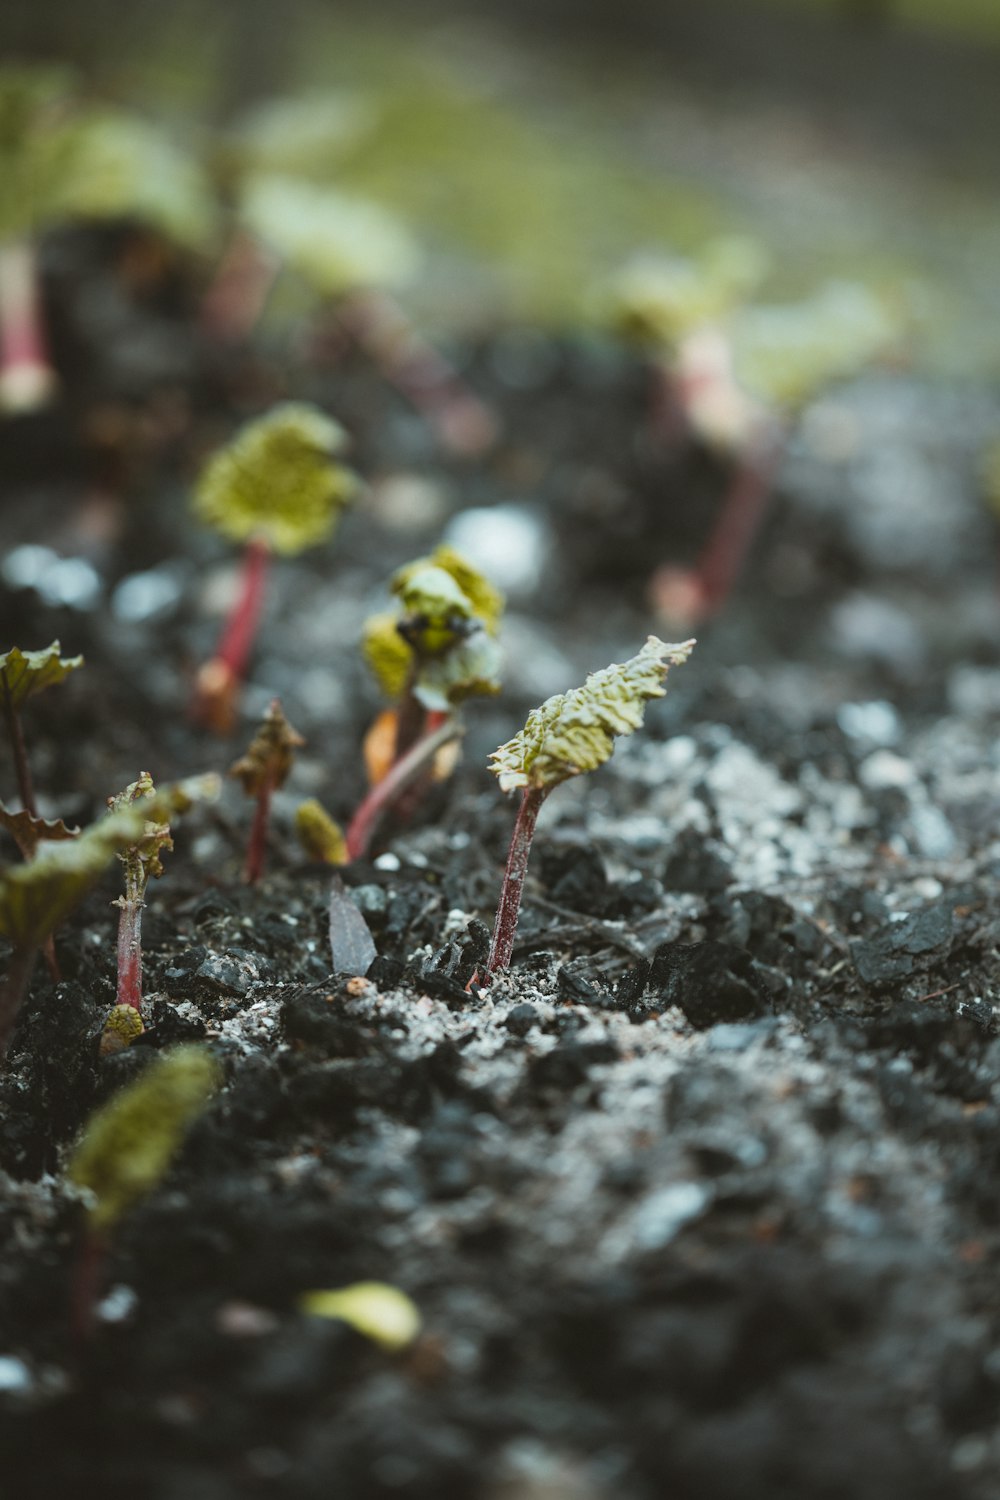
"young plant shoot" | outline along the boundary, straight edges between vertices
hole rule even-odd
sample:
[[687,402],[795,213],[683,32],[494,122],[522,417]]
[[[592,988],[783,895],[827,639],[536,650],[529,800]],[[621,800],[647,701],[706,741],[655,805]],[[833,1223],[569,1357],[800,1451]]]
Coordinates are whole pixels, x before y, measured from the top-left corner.
[[587,677],[582,687],[552,697],[530,713],[523,730],[491,755],[489,768],[497,777],[502,791],[521,790],[521,800],[510,845],[485,978],[509,967],[534,829],[542,803],[554,787],[573,776],[596,769],[612,755],[615,737],[633,732],[642,725],[646,701],[664,696],[668,668],[685,663],[695,643],[667,644],[650,635],[640,652],[624,664],[614,664]]
[[441,546],[430,556],[408,565],[395,574],[391,588],[400,600],[400,611],[373,617],[365,626],[363,653],[384,691],[398,704],[377,719],[365,746],[373,786],[354,816],[346,834],[350,858],[367,854],[381,817],[426,782],[433,769],[448,772],[435,758],[462,733],[457,708],[469,696],[499,691],[500,652],[496,637],[504,602],[502,594],[451,547]]
[[230,775],[239,779],[247,796],[257,799],[246,858],[244,878],[247,884],[256,884],[263,874],[271,799],[274,791],[282,787],[292,769],[295,751],[306,742],[288,723],[278,699],[273,699],[247,751],[230,768]]
[[[118,857],[124,868],[125,892],[113,902],[120,909],[118,941],[117,1007],[131,1007],[137,1013],[141,1011],[142,986],[141,923],[145,892],[149,879],[163,875],[162,853],[173,849],[169,823],[161,818],[146,819],[142,838],[119,851]],[[141,812],[144,804],[155,801],[155,789],[149,772],[141,772],[139,778],[118,795],[107,800],[111,814],[132,807]]]
[[203,1110],[220,1081],[218,1066],[206,1049],[182,1045],[163,1054],[135,1081],[122,1090],[89,1120],[71,1158],[67,1172],[68,1180],[86,1193],[88,1202],[86,1234],[76,1269],[72,1302],[72,1327],[78,1342],[92,1332],[94,1310],[111,1235],[124,1214],[141,1198],[148,1195],[166,1174],[192,1122]]
[[0,658],[0,687],[2,691],[4,715],[11,747],[22,808],[35,821],[38,816],[33,785],[20,718],[20,710],[26,701],[47,688],[63,682],[70,673],[83,665],[83,657],[61,658],[60,644],[57,639],[46,649],[35,652],[23,652],[16,646]]
[[234,727],[238,696],[255,641],[264,600],[269,563],[273,554],[294,555],[329,538],[345,508],[357,496],[359,480],[338,458],[346,446],[346,436],[339,424],[315,407],[305,403],[285,403],[244,426],[207,464],[195,493],[194,508],[199,520],[246,546],[238,595],[213,657],[199,670],[194,707],[196,716],[216,733],[227,734]]
[[41,842],[34,857],[22,865],[0,869],[0,933],[13,946],[8,970],[0,988],[0,1058],[5,1056],[28,985],[38,950],[52,932],[93,887],[120,851],[143,842],[149,821],[164,821],[198,802],[218,796],[218,778],[207,776],[182,782],[155,793],[139,807],[130,805],[106,814],[73,839]]

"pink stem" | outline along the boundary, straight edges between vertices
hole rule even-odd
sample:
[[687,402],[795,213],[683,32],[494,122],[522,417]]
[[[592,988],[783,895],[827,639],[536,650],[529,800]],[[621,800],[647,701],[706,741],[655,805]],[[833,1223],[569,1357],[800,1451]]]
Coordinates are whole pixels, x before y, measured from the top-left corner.
[[271,555],[268,543],[258,536],[247,543],[244,555],[240,594],[223,631],[215,655],[229,670],[236,680],[243,680],[257,633],[262,610]]
[[696,569],[705,616],[712,616],[725,604],[741,571],[754,538],[766,513],[773,490],[773,482],[784,444],[777,435],[770,433],[752,445],[739,464],[709,538],[701,553]]
[[353,294],[342,305],[340,317],[355,339],[391,383],[430,424],[447,450],[465,456],[474,456],[487,450],[497,438],[497,417],[485,403],[468,389],[458,372],[418,330],[398,304],[384,292],[367,291]]
[[30,411],[46,403],[55,385],[55,376],[50,363],[43,330],[35,248],[30,240],[22,239],[0,246],[0,407],[9,411]]
[[513,950],[524,881],[528,865],[532,840],[539,811],[549,789],[538,787],[527,787],[523,793],[511,840],[486,971],[487,980],[496,972],[509,967]]
[[202,302],[201,321],[207,332],[222,339],[234,340],[247,338],[257,324],[280,268],[280,262],[257,238],[245,230],[237,230],[229,241]]
[[258,793],[245,865],[244,879],[247,884],[254,885],[258,883],[263,873],[265,862],[267,834],[273,786],[268,782],[263,785]]
[[453,719],[449,718],[437,728],[420,739],[400,758],[394,762],[388,773],[367,794],[353,816],[346,832],[345,838],[349,859],[355,859],[368,854],[378,823],[386,812],[423,773],[439,750],[446,744],[460,736],[462,729]]
[[121,898],[117,950],[118,964],[116,1004],[129,1006],[141,1011],[142,986],[141,923],[143,902]]

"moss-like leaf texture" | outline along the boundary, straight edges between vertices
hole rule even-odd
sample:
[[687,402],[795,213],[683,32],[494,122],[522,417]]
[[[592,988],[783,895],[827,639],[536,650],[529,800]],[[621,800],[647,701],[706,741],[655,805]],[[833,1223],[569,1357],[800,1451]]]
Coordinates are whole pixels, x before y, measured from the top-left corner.
[[597,768],[612,755],[615,737],[632,732],[642,725],[646,701],[665,696],[665,682],[669,668],[686,661],[695,643],[667,644],[650,635],[639,653],[625,663],[612,665],[588,676],[583,686],[552,697],[529,714],[524,730],[490,755],[490,766],[504,791],[520,788],[550,789],[568,778]]
[[344,508],[354,499],[360,487],[357,477],[335,459],[346,447],[346,435],[338,423],[308,403],[284,403],[240,429],[230,443],[210,458],[195,491],[194,510],[199,519],[237,542],[261,536],[276,553],[293,554],[327,539]]
[[337,1289],[312,1291],[302,1294],[299,1300],[301,1310],[311,1316],[337,1319],[348,1324],[361,1334],[392,1352],[405,1348],[415,1340],[421,1328],[421,1316],[414,1302],[397,1288],[385,1283],[364,1282]]
[[164,789],[138,807],[127,807],[100,818],[73,840],[41,844],[33,860],[21,865],[0,869],[0,932],[18,949],[37,948],[93,886],[120,851],[144,840],[148,820],[166,819],[189,808],[195,801],[212,800],[219,792],[218,777],[208,776],[189,780]]
[[393,215],[376,204],[303,181],[279,175],[255,175],[248,178],[241,201],[241,214],[245,224],[323,296],[337,298],[359,289],[391,289],[407,283],[413,276],[419,263],[419,252],[410,234]]
[[347,864],[348,856],[344,832],[317,799],[307,799],[297,806],[294,820],[295,832],[307,856],[315,861],[336,865]]
[[14,709],[18,709],[27,698],[63,681],[70,673],[85,664],[83,657],[61,658],[60,643],[57,639],[48,648],[34,652],[23,652],[16,646],[0,657],[0,679]]
[[190,1124],[202,1111],[220,1081],[217,1066],[210,1054],[202,1048],[187,1046],[168,1051],[135,1082],[127,1087],[90,1119],[69,1163],[68,1179],[93,1195],[89,1212],[93,1229],[108,1232],[133,1203],[150,1192],[164,1176]]
[[295,751],[306,742],[288,722],[278,699],[274,699],[269,706],[247,751],[230,768],[229,775],[239,779],[247,796],[256,796],[266,788],[273,790],[283,785],[292,767]]
[[427,709],[444,711],[469,695],[498,692],[501,657],[495,639],[505,601],[503,594],[454,549],[442,544],[433,554],[398,569],[390,585],[402,604],[403,615],[380,614],[366,622],[362,652],[386,694],[394,700],[402,694],[417,661],[411,689]]
[[50,820],[34,817],[26,811],[12,812],[0,801],[0,824],[11,834],[24,858],[28,860],[34,857],[40,843],[47,841],[58,841],[76,838],[80,832],[80,828],[67,826],[63,820]]

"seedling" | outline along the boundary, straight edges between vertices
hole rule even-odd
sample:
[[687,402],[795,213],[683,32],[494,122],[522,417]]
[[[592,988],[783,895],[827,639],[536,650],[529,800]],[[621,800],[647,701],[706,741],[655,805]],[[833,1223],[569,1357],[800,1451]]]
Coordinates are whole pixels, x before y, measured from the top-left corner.
[[[146,887],[150,878],[163,876],[162,854],[173,848],[169,824],[164,818],[146,819],[142,838],[119,851],[118,857],[124,868],[125,893],[114,902],[120,909],[118,942],[117,1007],[131,1007],[137,1014],[141,1011],[142,985],[141,922]],[[155,801],[155,789],[149,772],[142,772],[139,778],[118,795],[107,800],[112,813],[131,808],[142,811],[142,804]],[[112,1031],[119,1035],[128,1028],[127,1018],[121,1018]]]
[[231,765],[229,774],[240,780],[246,795],[257,800],[247,852],[244,879],[249,884],[256,884],[263,873],[271,799],[274,791],[283,785],[292,767],[295,751],[306,742],[286,720],[279,699],[273,699],[246,753]]
[[16,646],[0,658],[0,682],[2,689],[4,712],[14,761],[19,793],[23,809],[35,821],[38,817],[35,796],[20,718],[21,707],[29,698],[54,685],[61,683],[70,673],[83,665],[83,657],[61,658],[60,644],[57,639],[46,650],[24,653]]
[[339,424],[315,407],[304,403],[285,403],[246,425],[208,462],[195,493],[194,508],[198,518],[228,538],[246,544],[239,593],[214,655],[199,671],[196,687],[195,714],[217,733],[230,733],[235,721],[237,699],[258,630],[272,554],[292,555],[328,539],[345,507],[354,499],[360,486],[357,477],[337,460],[346,445],[346,436]]
[[6,1054],[40,946],[103,875],[117,853],[144,840],[148,821],[165,820],[199,801],[214,798],[218,793],[217,777],[194,778],[157,792],[140,807],[128,806],[105,815],[73,839],[40,843],[34,857],[22,865],[0,869],[0,932],[13,946],[6,977],[0,987],[0,1059]]
[[397,571],[391,586],[400,601],[401,611],[373,617],[366,625],[362,650],[386,694],[398,700],[397,707],[378,719],[366,747],[374,784],[353,818],[346,834],[350,858],[367,853],[380,818],[425,777],[443,748],[460,735],[457,708],[469,696],[499,691],[500,652],[495,637],[504,603],[502,595],[455,550],[442,545],[434,553]]
[[686,662],[695,641],[672,645],[650,636],[639,653],[628,661],[589,675],[582,687],[552,697],[530,713],[523,731],[490,755],[490,767],[504,792],[520,788],[522,794],[509,851],[485,977],[509,967],[533,835],[540,807],[554,787],[576,775],[596,769],[612,755],[615,737],[633,732],[642,725],[646,701],[666,695],[664,684],[670,667]]
[[110,1239],[122,1216],[140,1199],[148,1195],[164,1177],[190,1125],[204,1109],[220,1082],[218,1067],[209,1052],[194,1046],[181,1046],[166,1053],[90,1119],[72,1155],[67,1172],[68,1180],[87,1193],[87,1230],[74,1279],[72,1325],[78,1341],[92,1331],[93,1313]]

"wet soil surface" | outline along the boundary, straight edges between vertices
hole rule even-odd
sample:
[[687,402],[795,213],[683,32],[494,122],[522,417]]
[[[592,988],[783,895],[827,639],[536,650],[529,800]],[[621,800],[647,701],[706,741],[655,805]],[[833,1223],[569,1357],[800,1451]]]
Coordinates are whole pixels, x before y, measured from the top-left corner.
[[[85,821],[142,768],[160,779],[229,764],[274,692],[308,743],[276,808],[268,875],[251,891],[238,878],[249,809],[233,784],[217,808],[188,819],[145,913],[147,1033],[128,1051],[99,1059],[96,1042],[114,991],[113,880],[60,931],[61,984],[37,971],[0,1089],[0,1429],[5,1495],[236,1499],[242,1496],[560,1500],[991,1497],[1000,1494],[1000,1044],[994,1011],[1000,854],[993,536],[977,495],[976,456],[999,415],[995,395],[874,374],[817,402],[793,436],[771,515],[737,594],[636,736],[598,773],[561,787],[542,812],[512,970],[482,993],[465,989],[485,953],[513,811],[483,769],[485,753],[520,727],[526,708],[666,629],[647,603],[653,566],[694,556],[718,506],[725,468],[648,434],[646,371],[613,346],[514,330],[455,356],[504,421],[496,452],[475,464],[442,458],[425,426],[361,359],[307,329],[286,345],[220,356],[197,339],[185,279],[122,291],[122,234],[53,241],[46,266],[67,391],[55,412],[10,426],[2,623],[7,642],[85,652],[86,669],[32,706],[27,728],[43,810]],[[330,871],[301,861],[288,831],[296,802],[312,794],[345,817],[362,791],[359,740],[378,705],[355,644],[393,566],[428,548],[470,506],[498,558],[512,549],[505,693],[468,707],[463,764],[407,827],[388,831],[377,857],[343,873],[378,950],[366,979],[334,974],[329,945]],[[192,672],[212,646],[233,558],[186,515],[190,476],[238,418],[285,394],[319,400],[346,423],[370,491],[331,546],[278,567],[240,731],[230,745],[209,739],[184,716]],[[62,1175],[68,1149],[92,1111],[177,1041],[201,1041],[218,1059],[224,1081],[160,1186],[124,1218],[111,1243],[94,1335],[74,1347],[68,1313],[85,1209]],[[424,1318],[418,1342],[393,1356],[343,1324],[299,1311],[301,1293],[369,1279],[401,1287]]]

